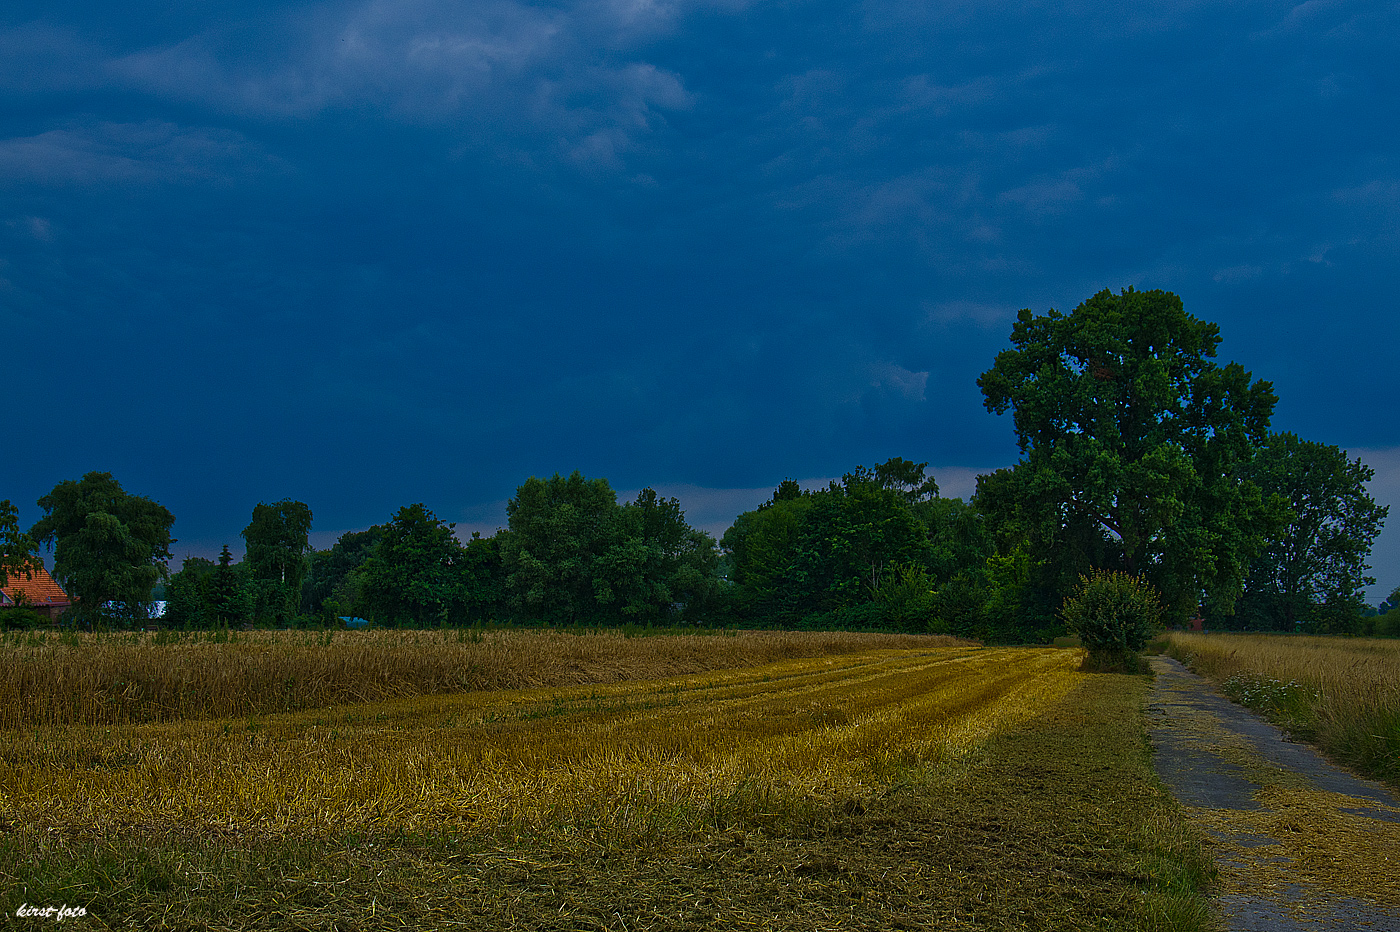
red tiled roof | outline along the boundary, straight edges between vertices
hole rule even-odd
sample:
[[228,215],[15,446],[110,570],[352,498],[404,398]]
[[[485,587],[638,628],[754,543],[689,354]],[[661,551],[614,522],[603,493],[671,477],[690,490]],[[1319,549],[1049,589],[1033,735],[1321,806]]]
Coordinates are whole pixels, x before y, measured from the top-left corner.
[[5,602],[13,603],[16,593],[23,593],[25,599],[29,604],[37,606],[47,605],[68,604],[72,601],[46,570],[41,566],[34,570],[32,579],[28,578],[22,573],[17,574],[11,573],[7,575],[7,583],[2,590],[6,597]]

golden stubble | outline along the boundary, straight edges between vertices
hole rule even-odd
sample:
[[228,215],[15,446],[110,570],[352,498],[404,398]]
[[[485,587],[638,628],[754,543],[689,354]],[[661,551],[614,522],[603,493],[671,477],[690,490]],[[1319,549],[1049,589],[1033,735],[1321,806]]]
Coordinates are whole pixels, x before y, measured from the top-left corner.
[[1064,697],[1083,676],[1075,672],[1081,651],[942,647],[786,660],[757,667],[620,683],[424,696],[261,717],[121,725],[45,727],[11,731],[0,758],[0,812],[8,823],[65,834],[124,832],[329,835],[349,831],[455,831],[512,827],[581,833],[652,832],[703,824],[737,808],[749,816],[792,815],[808,803],[868,797],[900,769],[949,766]]

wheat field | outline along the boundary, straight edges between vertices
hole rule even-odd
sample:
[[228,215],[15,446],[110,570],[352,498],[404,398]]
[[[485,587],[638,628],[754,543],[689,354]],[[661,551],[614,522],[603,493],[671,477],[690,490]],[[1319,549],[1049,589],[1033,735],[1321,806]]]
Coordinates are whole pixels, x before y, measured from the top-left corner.
[[967,643],[951,637],[839,632],[706,632],[641,637],[617,628],[591,631],[450,629],[431,630],[73,633],[12,631],[0,636],[0,728],[69,724],[111,724],[257,715],[418,695],[613,682],[749,666],[793,658],[829,656],[874,648],[923,648]]
[[254,718],[28,729],[10,734],[0,756],[0,817],[15,824],[44,824],[53,832],[109,831],[311,835],[355,829],[404,831],[496,829],[502,826],[643,834],[699,825],[726,807],[768,807],[780,813],[834,798],[860,799],[896,767],[947,764],[1062,697],[1076,680],[1077,652],[963,648],[866,652],[834,658],[810,658],[652,681],[419,697]]
[[[37,904],[85,908],[64,928],[180,930],[451,928],[478,932],[599,930],[681,932],[710,927],[781,930],[979,927],[1204,931],[1209,861],[1142,754],[1145,683],[1138,677],[1078,673],[1082,650],[994,648],[933,638],[778,633],[647,638],[539,631],[490,634],[260,635],[228,641],[190,638],[8,643],[38,670],[69,670],[115,689],[134,670],[144,678],[123,703],[77,696],[60,715],[25,709],[0,736],[0,916]],[[485,688],[451,690],[453,663],[468,657]],[[99,674],[79,670],[79,650],[98,655]],[[264,695],[281,676],[295,678],[284,694]],[[24,694],[31,698],[63,694],[51,685]]]

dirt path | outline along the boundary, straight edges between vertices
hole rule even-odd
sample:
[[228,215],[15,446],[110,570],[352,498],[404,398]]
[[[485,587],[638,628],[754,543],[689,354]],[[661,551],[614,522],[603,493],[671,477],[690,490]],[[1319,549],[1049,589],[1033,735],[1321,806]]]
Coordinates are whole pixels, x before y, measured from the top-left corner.
[[1289,741],[1278,729],[1223,697],[1205,680],[1168,657],[1152,658],[1156,679],[1148,714],[1157,772],[1190,813],[1215,841],[1221,884],[1219,907],[1223,928],[1232,932],[1353,932],[1400,932],[1400,799],[1379,784],[1362,780],[1323,760],[1311,747]]

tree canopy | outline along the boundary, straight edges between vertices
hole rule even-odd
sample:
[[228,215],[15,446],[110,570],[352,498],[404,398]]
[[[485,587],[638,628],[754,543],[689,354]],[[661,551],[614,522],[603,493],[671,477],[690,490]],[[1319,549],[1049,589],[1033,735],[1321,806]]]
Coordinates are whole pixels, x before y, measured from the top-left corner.
[[171,531],[175,518],[167,509],[151,499],[128,494],[110,473],[89,472],[79,480],[65,480],[37,502],[46,514],[31,529],[33,539],[54,549],[54,576],[77,601],[78,611],[90,618],[100,618],[106,603],[119,603],[131,617],[141,614],[156,582],[168,576],[166,561],[170,559]]
[[510,531],[501,538],[500,551],[506,577],[506,594],[512,608],[526,618],[558,624],[607,624],[623,622],[656,622],[680,611],[693,611],[715,594],[718,557],[712,537],[687,525],[678,501],[661,497],[652,489],[643,489],[635,501],[621,506],[606,479],[587,479],[577,470],[567,477],[556,474],[548,479],[532,477],[521,485],[507,507]]
[[250,524],[241,532],[246,544],[244,564],[248,579],[254,589],[255,611],[258,617],[280,623],[295,615],[300,604],[302,587],[309,569],[308,555],[311,549],[308,539],[312,524],[312,510],[303,502],[286,499],[272,504],[260,503],[254,507]]
[[374,619],[395,625],[410,622],[420,626],[441,625],[447,621],[454,606],[462,600],[461,567],[462,550],[454,535],[453,524],[441,521],[420,502],[399,509],[388,524],[382,527],[380,537],[368,559],[356,570],[362,581],[362,597]]
[[778,486],[768,503],[740,515],[722,539],[741,611],[751,618],[787,624],[833,613],[843,613],[852,626],[895,624],[916,629],[928,626],[933,589],[927,572],[931,557],[929,529],[920,512],[936,508],[937,485],[925,473],[927,465],[895,458],[870,469],[860,465],[826,488],[806,493],[788,479]]
[[1116,295],[1105,289],[1067,313],[1021,311],[1011,333],[1011,345],[978,380],[988,410],[1001,415],[1010,409],[1023,458],[1000,482],[1015,494],[995,496],[1002,506],[1017,500],[1021,521],[1041,559],[1113,569],[1147,577],[1167,597],[1170,615],[1179,618],[1194,609],[1203,589],[1217,606],[1228,609],[1240,594],[1249,564],[1281,517],[1240,472],[1263,440],[1276,399],[1269,382],[1255,381],[1239,364],[1216,365],[1219,327],[1190,316],[1174,293],[1127,289]]
[[33,574],[42,564],[38,555],[38,545],[32,536],[22,531],[18,522],[18,509],[8,500],[0,500],[0,586],[8,585],[9,578],[18,577],[33,578]]
[[1242,474],[1286,503],[1289,512],[1286,524],[1251,564],[1239,613],[1239,626],[1291,631],[1304,621],[1322,628],[1359,614],[1361,603],[1359,589],[1376,581],[1366,574],[1368,554],[1388,512],[1368,495],[1364,484],[1375,476],[1373,470],[1334,446],[1302,440],[1292,433],[1271,433]]

